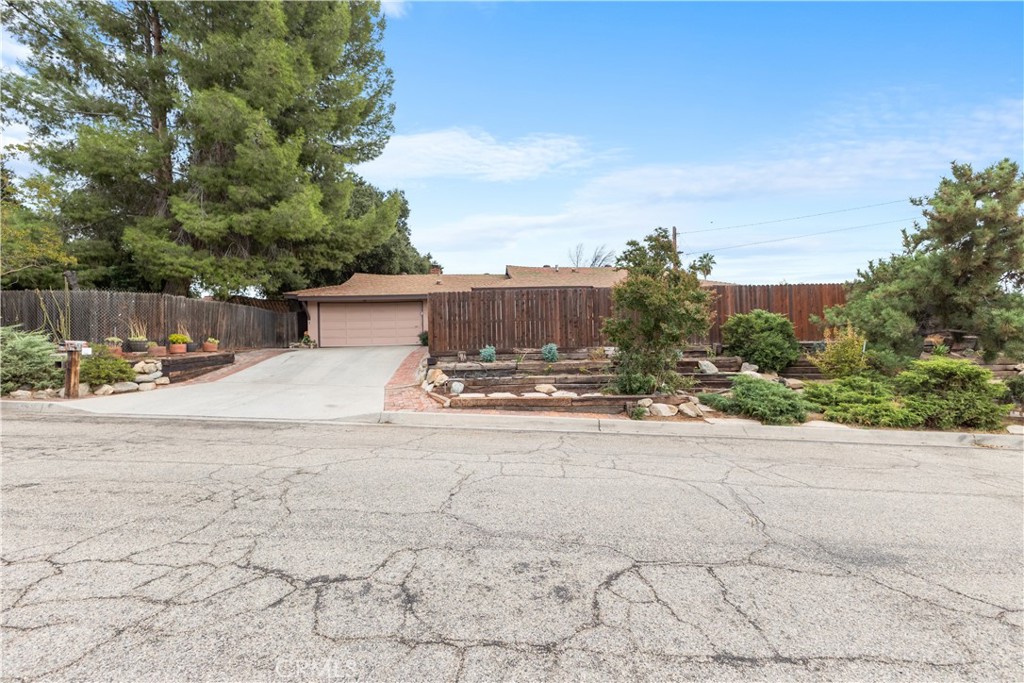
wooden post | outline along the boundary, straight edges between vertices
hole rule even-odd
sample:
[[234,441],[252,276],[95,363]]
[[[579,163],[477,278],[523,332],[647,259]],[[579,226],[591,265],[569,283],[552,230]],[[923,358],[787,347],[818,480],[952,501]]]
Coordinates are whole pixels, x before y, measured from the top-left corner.
[[65,371],[64,394],[65,398],[78,398],[79,390],[79,382],[81,351],[80,341],[78,344],[73,344],[67,347],[67,361],[65,365]]

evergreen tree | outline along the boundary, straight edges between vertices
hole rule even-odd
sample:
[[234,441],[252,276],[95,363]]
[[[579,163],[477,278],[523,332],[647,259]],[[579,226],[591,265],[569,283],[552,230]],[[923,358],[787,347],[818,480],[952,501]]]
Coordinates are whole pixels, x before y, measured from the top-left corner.
[[911,200],[924,208],[925,226],[915,223],[914,233],[904,232],[904,252],[869,264],[850,285],[845,306],[826,309],[826,321],[834,326],[849,323],[865,333],[869,342],[907,354],[919,350],[922,336],[936,330],[951,329],[977,335],[989,358],[1002,351],[1024,358],[1024,294],[1019,290],[1024,283],[1024,218],[1020,215],[1024,199],[1024,179],[1017,164],[1006,159],[978,173],[967,164],[952,164],[952,178],[943,178],[933,196]]
[[67,188],[59,212],[84,267],[95,266],[86,283],[108,287],[117,279],[181,294],[194,285],[225,293],[255,286],[269,293],[306,286],[305,272],[335,267],[388,240],[396,229],[401,200],[395,195],[357,216],[350,209],[355,182],[349,166],[378,156],[390,135],[392,77],[379,46],[384,26],[378,3],[189,2],[67,3],[9,0],[5,9],[8,31],[32,50],[23,75],[4,74],[10,109],[32,127],[32,158],[55,175],[55,184]]

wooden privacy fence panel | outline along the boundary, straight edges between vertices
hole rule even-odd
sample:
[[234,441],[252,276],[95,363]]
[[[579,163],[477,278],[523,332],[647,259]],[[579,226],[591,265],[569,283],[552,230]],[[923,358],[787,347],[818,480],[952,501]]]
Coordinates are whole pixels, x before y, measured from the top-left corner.
[[721,326],[731,315],[761,309],[787,316],[793,323],[797,339],[801,341],[812,341],[822,339],[821,331],[809,321],[811,315],[822,316],[825,308],[844,304],[846,299],[844,285],[840,283],[824,283],[818,284],[768,285],[728,285],[712,287],[716,296],[715,310],[708,336],[708,343],[721,344]]
[[19,323],[26,329],[45,329],[55,336],[97,342],[112,335],[127,340],[130,320],[137,320],[146,326],[149,339],[162,342],[182,325],[197,342],[211,336],[220,340],[223,348],[250,348],[285,347],[299,338],[297,316],[249,306],[159,294],[89,290],[53,291],[4,291],[0,297],[0,321],[5,326]]
[[[611,288],[482,288],[466,292],[431,293],[429,297],[429,344],[432,355],[465,350],[471,354],[489,343],[501,351],[510,351],[515,348],[536,348],[552,341],[563,349],[608,345],[600,329],[604,318],[611,314]],[[822,316],[825,307],[845,304],[845,289],[841,283],[822,284],[714,286],[715,300],[712,322],[707,337],[689,341],[700,344],[721,344],[721,324],[732,314],[748,312],[758,308],[785,315],[793,322],[797,337],[801,341],[819,340],[822,334],[809,320],[810,315]]]
[[515,348],[538,347],[552,341],[562,349],[605,345],[600,329],[603,320],[611,311],[610,289],[581,288],[513,288],[475,289],[469,292],[431,293],[429,299],[429,343],[432,354],[462,350],[473,352],[489,344],[501,351],[510,351]]

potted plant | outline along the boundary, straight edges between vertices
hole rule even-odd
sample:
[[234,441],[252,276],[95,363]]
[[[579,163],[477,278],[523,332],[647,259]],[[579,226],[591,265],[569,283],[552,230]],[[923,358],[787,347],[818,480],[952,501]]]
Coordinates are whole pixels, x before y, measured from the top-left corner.
[[109,336],[104,339],[105,345],[111,354],[119,357],[123,355],[123,350],[122,346],[123,342],[121,338],[114,336]]
[[205,352],[217,352],[219,344],[219,340],[213,337],[209,337],[202,343],[202,350]]
[[167,347],[158,345],[156,341],[148,341],[147,344],[147,349],[150,356],[157,357],[162,357],[167,355]]
[[191,342],[191,339],[187,334],[175,333],[168,336],[168,340],[169,344],[168,351],[171,354],[182,354],[187,352],[187,344]]
[[148,335],[145,323],[136,318],[131,318],[128,323],[129,329],[129,334],[127,343],[128,347],[128,351],[136,353],[145,353],[148,349]]
[[185,325],[179,323],[177,330],[177,334],[186,336],[188,340],[186,343],[186,351],[190,353],[198,350],[201,345],[193,340],[190,333]]

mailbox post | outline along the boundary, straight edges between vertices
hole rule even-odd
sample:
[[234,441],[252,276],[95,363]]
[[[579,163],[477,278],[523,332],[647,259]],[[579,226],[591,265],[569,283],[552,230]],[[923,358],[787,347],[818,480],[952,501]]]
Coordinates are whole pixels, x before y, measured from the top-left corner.
[[65,398],[78,398],[79,390],[79,384],[80,362],[85,341],[65,341],[65,349],[67,353],[67,361],[65,364],[65,370],[64,393]]

